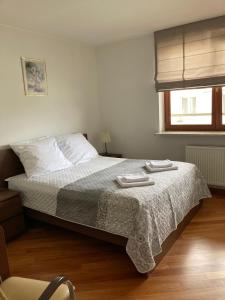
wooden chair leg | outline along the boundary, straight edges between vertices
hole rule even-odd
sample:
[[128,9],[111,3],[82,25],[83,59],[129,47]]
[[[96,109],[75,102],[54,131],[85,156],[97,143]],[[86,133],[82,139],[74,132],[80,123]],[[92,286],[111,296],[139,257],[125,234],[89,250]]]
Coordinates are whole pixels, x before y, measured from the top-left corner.
[[10,274],[9,269],[8,259],[6,245],[4,231],[2,227],[0,225],[0,272],[1,280],[4,280],[9,277]]

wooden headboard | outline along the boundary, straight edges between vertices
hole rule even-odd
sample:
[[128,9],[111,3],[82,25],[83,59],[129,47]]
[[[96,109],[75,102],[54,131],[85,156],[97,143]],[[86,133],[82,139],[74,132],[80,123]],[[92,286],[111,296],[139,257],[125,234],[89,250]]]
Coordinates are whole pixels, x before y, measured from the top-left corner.
[[5,149],[0,149],[0,181],[4,181],[6,178],[20,174],[24,173],[24,168],[16,154],[15,154],[11,148],[7,148]]
[[[20,174],[24,173],[24,168],[16,154],[14,153],[12,149],[8,147],[9,148],[6,148],[0,149],[0,186],[1,186],[6,178]],[[85,137],[88,138],[87,135],[88,134],[84,134]]]

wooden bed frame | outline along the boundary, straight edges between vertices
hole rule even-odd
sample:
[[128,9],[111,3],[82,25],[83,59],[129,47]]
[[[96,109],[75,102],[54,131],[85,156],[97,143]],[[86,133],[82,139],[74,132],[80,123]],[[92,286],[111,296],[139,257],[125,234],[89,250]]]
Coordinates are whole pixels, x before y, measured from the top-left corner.
[[[86,226],[60,219],[56,217],[28,208],[24,208],[26,218],[43,222],[47,223],[70,230],[79,233],[118,245],[125,247],[127,242],[127,238],[114,234],[90,227]],[[7,187],[7,182],[4,180],[9,177],[24,173],[24,169],[20,161],[13,151],[8,147],[0,149],[0,187]],[[179,225],[177,229],[169,235],[169,236],[164,242],[162,246],[162,251],[155,259],[157,264],[168,251],[190,221],[199,209],[202,203],[202,202],[190,211]],[[87,138],[86,134],[83,135]]]

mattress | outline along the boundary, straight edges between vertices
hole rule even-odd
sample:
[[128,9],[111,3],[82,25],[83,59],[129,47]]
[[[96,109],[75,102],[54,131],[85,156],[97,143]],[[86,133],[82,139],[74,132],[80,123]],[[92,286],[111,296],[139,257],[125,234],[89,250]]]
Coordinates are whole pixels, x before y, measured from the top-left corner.
[[100,156],[90,161],[66,169],[29,179],[24,174],[8,178],[9,188],[22,192],[23,206],[54,216],[73,222],[92,227],[123,236],[128,239],[126,250],[131,259],[139,272],[144,273],[149,272],[155,265],[154,257],[160,253],[162,243],[178,225],[193,207],[199,204],[200,199],[211,196],[205,181],[195,165],[181,162],[173,162],[178,166],[178,170],[148,174],[150,180],[155,182],[153,186],[125,188],[119,188],[114,182],[115,177],[125,171],[135,170],[139,171],[144,169],[145,160],[130,160]]

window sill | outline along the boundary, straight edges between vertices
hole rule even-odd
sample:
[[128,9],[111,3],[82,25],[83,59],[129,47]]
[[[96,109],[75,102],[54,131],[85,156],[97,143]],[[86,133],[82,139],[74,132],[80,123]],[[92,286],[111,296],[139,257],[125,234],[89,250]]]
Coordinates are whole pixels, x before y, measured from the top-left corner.
[[159,131],[161,132],[156,132],[155,135],[181,135],[200,136],[225,136],[225,131]]

